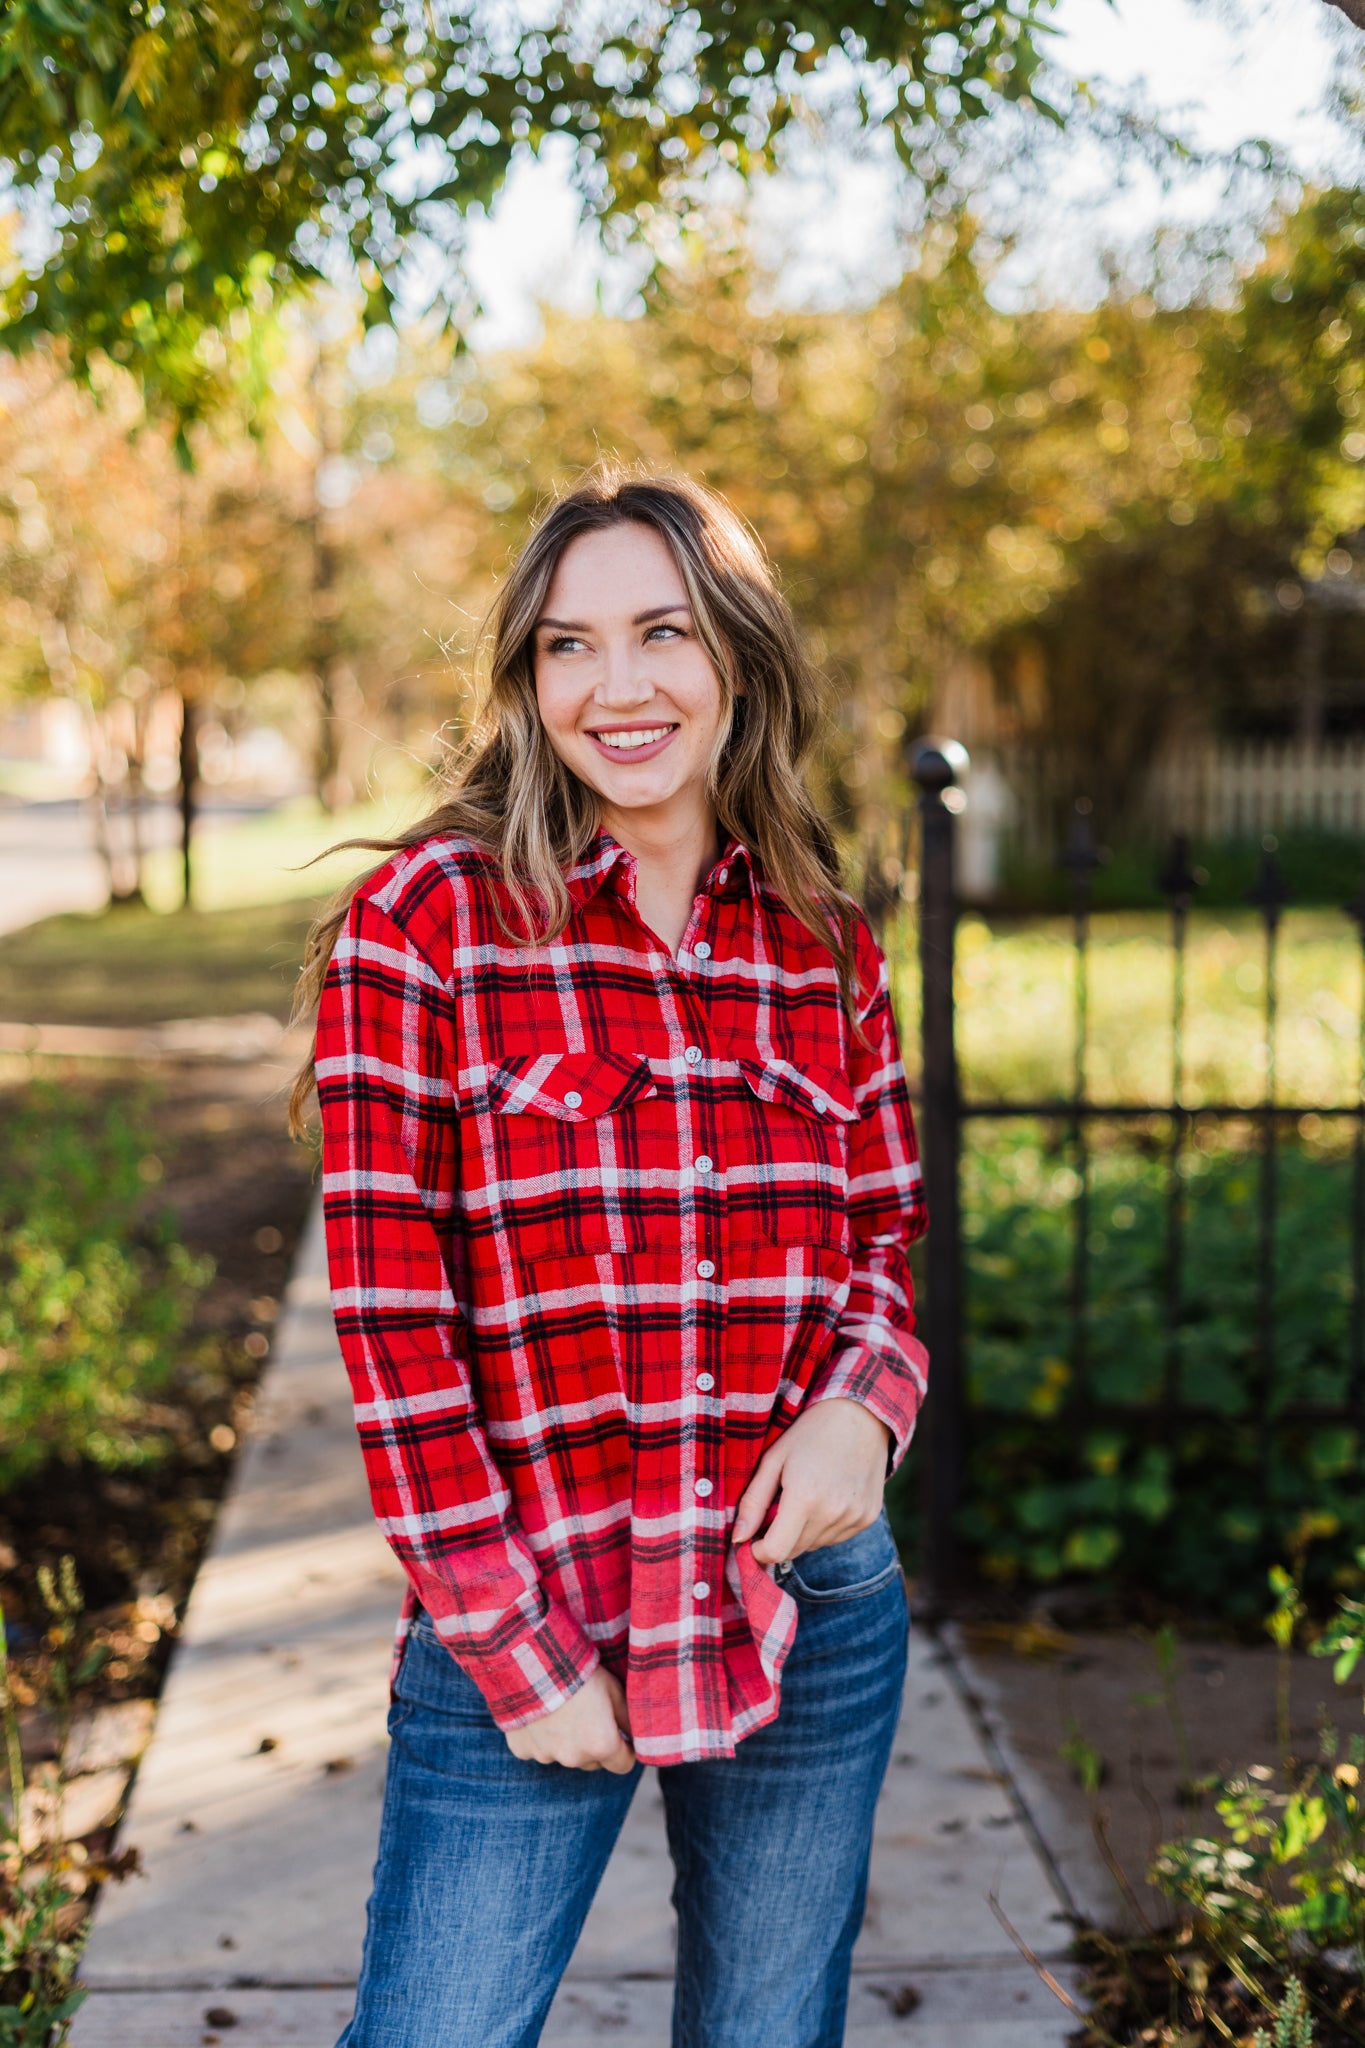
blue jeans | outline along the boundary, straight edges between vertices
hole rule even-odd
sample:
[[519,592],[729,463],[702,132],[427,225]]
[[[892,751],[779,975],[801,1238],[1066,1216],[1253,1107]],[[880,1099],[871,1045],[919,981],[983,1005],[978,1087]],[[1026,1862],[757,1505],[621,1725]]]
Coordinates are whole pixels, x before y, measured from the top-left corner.
[[[896,1728],[906,1660],[907,1607],[887,1518],[851,1540],[798,1558],[784,1581],[801,1609],[777,1720],[743,1740],[733,1758],[660,1768],[679,1922],[673,2048],[836,2048],[842,2043],[852,1948],[863,1917],[874,1811]],[[410,1641],[389,1722],[392,1738],[380,1842],[355,2014],[336,2048],[534,2048],[641,1776],[578,1771],[516,1760],[474,1686],[422,1622]]]

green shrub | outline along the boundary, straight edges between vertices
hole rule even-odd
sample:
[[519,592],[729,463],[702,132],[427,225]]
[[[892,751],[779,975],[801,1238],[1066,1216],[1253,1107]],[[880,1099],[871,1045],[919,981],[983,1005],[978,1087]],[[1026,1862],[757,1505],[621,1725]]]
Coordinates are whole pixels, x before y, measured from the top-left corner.
[[[1277,1421],[1289,1404],[1345,1405],[1349,1373],[1351,1159],[1339,1151],[1285,1144],[1279,1149],[1274,1331],[1268,1388],[1261,1388],[1258,1156],[1253,1132],[1201,1131],[1182,1163],[1186,1225],[1180,1313],[1172,1350],[1164,1314],[1169,1172],[1162,1128],[1099,1149],[1091,1168],[1088,1241],[1090,1304],[1084,1327],[1088,1366],[1078,1383],[1070,1292],[1078,1180],[1056,1135],[1035,1124],[976,1138],[964,1165],[968,1385],[974,1416],[971,1484],[961,1526],[987,1574],[1007,1584],[1097,1574],[1198,1612],[1255,1615],[1268,1561],[1292,1548],[1306,1513],[1315,1517],[1315,1588],[1365,1539],[1365,1505],[1356,1481],[1359,1433],[1347,1424]],[[1207,1410],[1207,1419],[1175,1420],[1162,1405],[1168,1360],[1178,1401]]]
[[[1360,837],[1307,827],[1289,827],[1278,838],[1281,865],[1294,902],[1303,905],[1335,907],[1351,899],[1360,886],[1365,849]],[[1120,841],[1109,848],[1092,881],[1092,900],[1097,911],[1159,908],[1165,900],[1157,884],[1167,847]],[[1206,909],[1240,906],[1255,882],[1262,853],[1261,838],[1254,836],[1194,845],[1190,857],[1200,872],[1199,904]],[[1056,912],[1070,908],[1073,878],[1060,864],[1013,854],[1005,859],[1000,899],[1013,911]]]
[[212,1274],[211,1262],[189,1255],[166,1221],[145,1218],[148,1184],[160,1175],[146,1127],[138,1112],[43,1085],[26,1089],[5,1119],[0,1161],[0,1487],[10,1486],[55,1458],[114,1467],[141,1462],[158,1451],[161,1441],[146,1412],[146,1402],[174,1369],[198,1295]]

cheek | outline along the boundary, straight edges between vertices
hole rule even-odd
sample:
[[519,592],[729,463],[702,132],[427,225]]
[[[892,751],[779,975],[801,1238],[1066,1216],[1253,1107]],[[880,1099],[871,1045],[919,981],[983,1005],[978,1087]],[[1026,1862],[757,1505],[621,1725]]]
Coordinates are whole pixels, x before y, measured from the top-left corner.
[[698,740],[706,746],[713,742],[721,722],[722,704],[720,684],[709,662],[703,657],[691,664],[687,673],[678,678],[676,687],[679,704],[686,711]]
[[543,726],[556,751],[562,754],[575,745],[575,727],[580,704],[581,691],[565,685],[562,679],[536,671],[537,709]]

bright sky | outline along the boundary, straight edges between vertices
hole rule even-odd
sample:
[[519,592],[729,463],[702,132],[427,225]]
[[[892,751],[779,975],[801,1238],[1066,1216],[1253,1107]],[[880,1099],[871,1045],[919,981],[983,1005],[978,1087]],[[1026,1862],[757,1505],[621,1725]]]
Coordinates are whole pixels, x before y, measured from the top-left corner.
[[[1091,0],[1059,0],[1056,58],[1079,78],[1121,86],[1144,85],[1153,110],[1193,141],[1224,150],[1257,136],[1285,147],[1305,172],[1326,171],[1345,145],[1321,112],[1335,49],[1352,41],[1365,44],[1323,0]],[[784,297],[828,302],[869,297],[891,280],[894,176],[878,163],[833,164],[816,180],[778,180],[756,209],[760,236],[780,263]],[[1007,293],[1083,296],[1095,288],[1098,249],[1145,241],[1159,221],[1199,219],[1218,207],[1219,181],[1190,177],[1171,193],[1141,172],[1116,191],[1112,164],[1096,149],[1067,148],[1047,221],[1034,217],[1008,273]],[[590,243],[575,232],[575,206],[561,170],[535,165],[515,175],[493,219],[472,228],[472,267],[490,313],[475,341],[482,346],[507,346],[534,336],[537,300],[588,307],[600,267]]]

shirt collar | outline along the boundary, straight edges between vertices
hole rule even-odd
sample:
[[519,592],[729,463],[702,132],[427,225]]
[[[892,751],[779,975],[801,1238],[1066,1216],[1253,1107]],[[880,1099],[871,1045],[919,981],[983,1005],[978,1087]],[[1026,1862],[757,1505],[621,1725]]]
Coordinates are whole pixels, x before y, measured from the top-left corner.
[[[572,903],[576,909],[594,896],[610,875],[616,877],[615,886],[629,892],[636,864],[635,858],[602,826],[581,860],[568,870],[565,878]],[[747,846],[732,834],[727,838],[722,851],[703,879],[700,893],[724,894],[730,891],[751,889],[753,884],[753,858]]]

